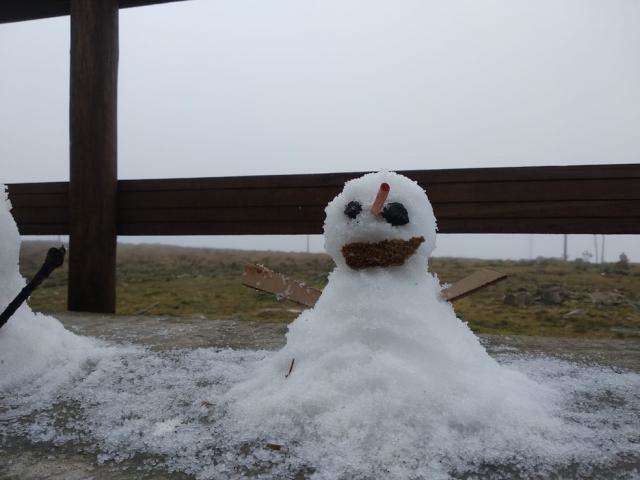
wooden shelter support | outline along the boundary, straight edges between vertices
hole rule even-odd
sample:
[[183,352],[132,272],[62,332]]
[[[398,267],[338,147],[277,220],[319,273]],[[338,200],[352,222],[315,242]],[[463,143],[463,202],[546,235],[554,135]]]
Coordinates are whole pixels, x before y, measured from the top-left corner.
[[103,0],[97,1],[71,0],[70,140],[69,226],[70,236],[68,310],[111,313],[115,311],[116,254],[117,142],[117,81],[118,59],[118,0]]

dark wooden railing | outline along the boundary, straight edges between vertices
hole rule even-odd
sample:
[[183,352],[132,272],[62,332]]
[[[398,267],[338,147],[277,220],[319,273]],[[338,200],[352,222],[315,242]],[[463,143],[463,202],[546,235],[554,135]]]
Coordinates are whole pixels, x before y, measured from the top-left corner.
[[[0,10],[0,24],[5,23],[69,15],[71,8],[71,0],[2,0],[2,4]],[[124,8],[144,6],[148,5],[175,2],[184,0],[118,0],[119,7]]]
[[[582,166],[493,168],[409,171],[401,172],[416,180],[426,189],[435,211],[441,233],[573,233],[640,234],[640,164]],[[119,235],[187,235],[308,234],[321,233],[325,206],[341,189],[344,182],[362,173],[318,174],[148,180],[119,180],[117,199],[117,230]],[[68,234],[70,213],[67,182],[9,184],[9,193],[20,232],[29,235]]]

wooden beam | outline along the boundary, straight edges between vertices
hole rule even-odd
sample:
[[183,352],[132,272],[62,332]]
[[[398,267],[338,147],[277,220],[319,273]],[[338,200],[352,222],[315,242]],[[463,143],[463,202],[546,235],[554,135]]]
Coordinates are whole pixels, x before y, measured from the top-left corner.
[[[0,9],[0,24],[61,16],[69,15],[71,6],[70,0],[3,0]],[[119,7],[122,8],[134,7],[173,2],[184,0],[119,0]]]
[[[560,167],[530,167],[408,171],[403,173],[419,182],[428,192],[441,233],[640,234],[640,164],[592,165]],[[283,175],[151,180],[119,180],[118,187],[117,227],[119,235],[185,235],[308,234],[322,233],[325,205],[340,191],[345,181],[361,174],[355,173]],[[67,233],[69,225],[68,185],[59,183],[9,184],[9,193],[20,232],[26,234]]]
[[78,311],[115,312],[116,255],[117,136],[118,7],[118,0],[103,0],[97,1],[71,0],[70,142],[69,224],[70,235],[68,309]]

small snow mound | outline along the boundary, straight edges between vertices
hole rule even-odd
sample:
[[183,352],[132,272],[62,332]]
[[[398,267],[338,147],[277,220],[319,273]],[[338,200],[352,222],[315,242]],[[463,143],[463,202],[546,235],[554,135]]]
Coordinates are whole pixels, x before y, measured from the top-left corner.
[[10,212],[11,206],[5,186],[0,183],[0,239],[2,247],[0,250],[0,302],[2,310],[6,304],[13,299],[19,290],[24,286],[25,282],[19,272],[18,265],[19,259],[20,239],[17,226]]
[[[94,340],[76,335],[66,330],[58,320],[50,316],[34,313],[25,302],[0,330],[0,391],[12,388],[16,385],[32,381],[37,377],[44,376],[44,381],[53,389],[77,371],[83,363],[96,354],[99,343]],[[0,201],[0,274],[0,310],[4,310],[26,283],[19,271],[20,238],[16,224],[10,212],[11,207],[4,186],[0,185],[1,196]]]

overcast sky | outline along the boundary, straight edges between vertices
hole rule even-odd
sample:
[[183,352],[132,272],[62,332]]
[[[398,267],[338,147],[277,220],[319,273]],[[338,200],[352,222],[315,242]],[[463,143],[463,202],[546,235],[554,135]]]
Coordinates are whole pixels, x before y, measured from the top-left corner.
[[[579,164],[640,162],[640,0],[407,0],[403,1],[195,0],[120,11],[119,140],[119,178],[149,178],[398,169]],[[69,19],[65,17],[0,26],[0,182],[68,180]],[[560,236],[494,235],[441,235],[436,254],[487,257],[559,256],[562,248]],[[160,239],[166,242],[196,245],[283,249],[305,249],[304,237],[186,237]],[[640,236],[607,236],[607,255],[611,260],[624,250],[640,262]],[[571,236],[571,256],[593,248],[593,236]],[[313,237],[312,250],[322,249],[322,237]]]

